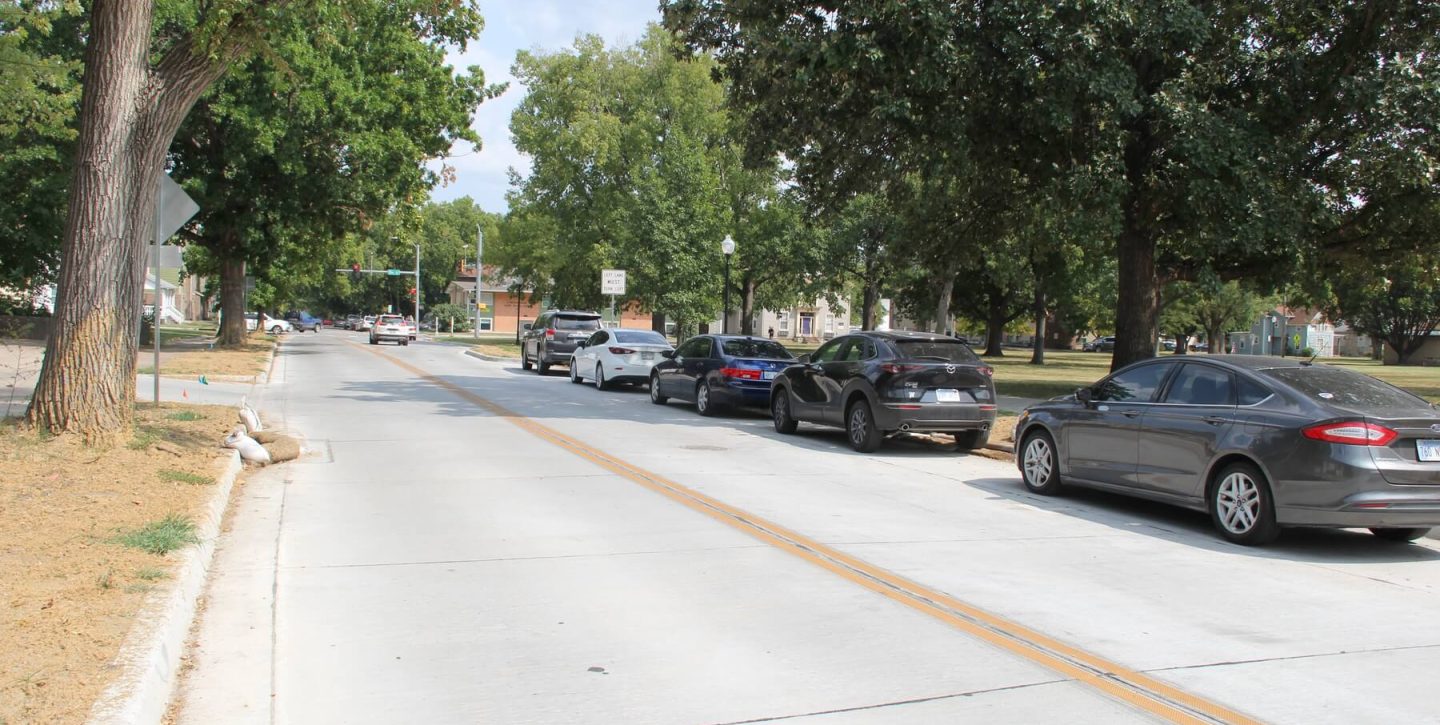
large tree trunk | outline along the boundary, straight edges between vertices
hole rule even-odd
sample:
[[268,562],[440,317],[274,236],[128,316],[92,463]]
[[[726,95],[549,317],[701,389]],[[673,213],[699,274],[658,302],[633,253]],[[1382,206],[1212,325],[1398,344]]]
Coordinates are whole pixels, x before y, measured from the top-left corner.
[[33,425],[53,433],[79,433],[90,443],[115,438],[130,425],[135,399],[135,370],[146,242],[152,232],[156,193],[165,151],[189,108],[243,48],[245,34],[238,33],[211,54],[183,39],[152,69],[149,64],[153,3],[145,0],[95,0],[90,13],[90,35],[86,51],[78,136],[64,239],[55,318],[28,417]]
[[218,344],[226,347],[241,346],[246,340],[246,328],[244,296],[245,278],[245,265],[244,260],[225,258],[220,261],[221,275],[221,324],[219,332]]
[[1206,343],[1209,354],[1221,354],[1227,352],[1224,337],[1224,333],[1220,328],[1206,329]]
[[990,306],[990,313],[987,320],[987,341],[984,356],[1003,356],[1003,341],[1004,329],[1009,320],[1006,319],[1003,302],[997,302],[993,297]]
[[1176,349],[1173,354],[1180,355],[1188,354],[1188,341],[1190,336],[1187,334],[1177,333],[1174,338],[1176,345]]
[[757,285],[748,273],[742,281],[741,308],[741,334],[749,336],[754,334],[753,308],[755,299]]
[[862,295],[863,300],[862,315],[862,330],[874,330],[874,322],[875,308],[878,302],[879,294],[879,289],[878,284],[866,283]]
[[950,309],[952,301],[956,274],[953,267],[946,267],[938,281],[938,298],[935,310],[934,332],[941,335],[950,333]]
[[1040,365],[1045,365],[1045,347],[1046,325],[1047,321],[1046,296],[1038,284],[1038,279],[1034,299],[1033,311],[1035,320],[1035,334],[1033,342],[1031,364]]
[[1115,370],[1133,362],[1154,357],[1159,318],[1159,286],[1155,265],[1156,242],[1138,230],[1128,229],[1121,234],[1118,246],[1118,290],[1116,316],[1116,342],[1111,369]]

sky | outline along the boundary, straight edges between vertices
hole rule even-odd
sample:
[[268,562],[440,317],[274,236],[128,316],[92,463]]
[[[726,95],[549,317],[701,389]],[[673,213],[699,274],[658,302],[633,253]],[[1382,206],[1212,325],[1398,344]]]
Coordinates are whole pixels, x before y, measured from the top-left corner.
[[515,149],[509,133],[509,117],[526,93],[509,72],[519,49],[553,51],[571,47],[576,36],[591,34],[602,36],[608,46],[629,45],[640,39],[648,22],[659,22],[658,0],[480,0],[479,5],[486,24],[479,38],[463,52],[452,52],[447,60],[458,69],[478,64],[484,71],[487,84],[509,82],[509,88],[500,96],[479,105],[472,125],[482,139],[482,148],[476,152],[468,142],[458,142],[445,162],[456,169],[457,181],[432,191],[432,200],[445,201],[468,195],[487,211],[504,213],[507,209],[504,196],[509,186],[507,169],[514,168],[524,175],[529,169],[529,160]]

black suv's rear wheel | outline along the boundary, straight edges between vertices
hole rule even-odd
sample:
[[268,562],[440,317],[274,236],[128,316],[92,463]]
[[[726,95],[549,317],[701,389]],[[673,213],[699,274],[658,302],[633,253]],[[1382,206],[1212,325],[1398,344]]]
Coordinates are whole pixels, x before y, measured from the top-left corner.
[[852,404],[847,412],[847,437],[852,448],[858,452],[867,453],[878,449],[882,441],[883,435],[876,425],[871,409],[867,401],[863,400],[858,400]]
[[798,426],[797,421],[791,416],[788,391],[783,388],[777,388],[772,394],[772,417],[775,430],[782,434],[789,434],[794,433]]

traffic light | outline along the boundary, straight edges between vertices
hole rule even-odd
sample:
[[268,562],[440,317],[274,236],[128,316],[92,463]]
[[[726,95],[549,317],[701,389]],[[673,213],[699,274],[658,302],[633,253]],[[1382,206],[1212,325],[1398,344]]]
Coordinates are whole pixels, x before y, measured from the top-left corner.
[[359,282],[362,276],[361,271],[361,266],[358,262],[351,265],[351,271],[352,281]]
[[411,287],[408,292],[409,296],[414,297],[416,294],[417,290],[415,287]]

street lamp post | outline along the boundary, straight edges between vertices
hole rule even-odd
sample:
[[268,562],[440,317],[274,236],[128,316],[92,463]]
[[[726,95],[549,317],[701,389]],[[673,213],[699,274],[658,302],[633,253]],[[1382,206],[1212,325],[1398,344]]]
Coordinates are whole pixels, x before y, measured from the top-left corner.
[[735,249],[735,241],[727,235],[721,245],[724,261],[724,276],[723,299],[724,311],[722,321],[722,330],[723,334],[729,334],[730,290],[730,259]]

